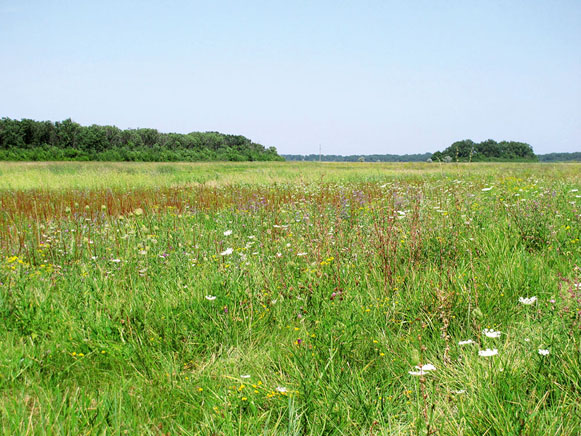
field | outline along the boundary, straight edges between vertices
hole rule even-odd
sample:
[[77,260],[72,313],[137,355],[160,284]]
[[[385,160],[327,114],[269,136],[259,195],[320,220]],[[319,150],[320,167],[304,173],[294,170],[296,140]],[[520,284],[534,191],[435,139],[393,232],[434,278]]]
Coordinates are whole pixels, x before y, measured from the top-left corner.
[[581,435],[581,164],[413,164],[223,163],[201,164],[57,163],[0,163],[0,434],[261,435]]

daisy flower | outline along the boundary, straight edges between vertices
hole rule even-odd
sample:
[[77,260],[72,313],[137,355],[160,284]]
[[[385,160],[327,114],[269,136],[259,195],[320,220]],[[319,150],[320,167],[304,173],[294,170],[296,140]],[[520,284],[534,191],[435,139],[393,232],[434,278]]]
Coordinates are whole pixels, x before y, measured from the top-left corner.
[[431,364],[424,364],[426,365],[418,366],[414,367],[420,371],[408,371],[409,374],[415,376],[422,376],[426,374],[430,371],[432,371],[437,370],[435,366]]
[[483,332],[484,335],[490,338],[496,338],[500,337],[501,333],[502,332],[496,331],[495,331],[492,329],[484,329]]
[[530,305],[537,301],[537,297],[535,296],[528,298],[521,297],[519,298],[519,302],[524,305]]

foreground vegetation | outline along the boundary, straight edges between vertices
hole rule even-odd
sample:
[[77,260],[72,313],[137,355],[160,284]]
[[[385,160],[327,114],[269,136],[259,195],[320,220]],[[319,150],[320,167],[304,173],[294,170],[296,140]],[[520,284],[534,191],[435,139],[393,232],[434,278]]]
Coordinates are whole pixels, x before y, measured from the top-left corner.
[[[293,164],[62,164],[0,164],[0,341],[0,433],[5,434],[355,434],[575,435],[580,433],[581,232],[580,213],[581,165]],[[110,178],[94,181],[94,174],[106,174]]]

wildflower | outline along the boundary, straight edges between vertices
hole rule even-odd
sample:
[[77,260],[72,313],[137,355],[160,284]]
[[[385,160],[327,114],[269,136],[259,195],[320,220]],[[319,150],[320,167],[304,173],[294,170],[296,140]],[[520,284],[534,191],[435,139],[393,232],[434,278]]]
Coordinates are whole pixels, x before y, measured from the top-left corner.
[[251,377],[252,376],[248,374],[244,374],[239,376],[241,377],[239,378],[247,379]]
[[227,248],[226,250],[220,253],[223,256],[231,255],[233,252],[233,248]]
[[426,374],[427,372],[423,371],[425,370],[420,369],[419,371],[408,371],[409,374],[415,376],[422,376]]
[[208,301],[212,301],[216,299],[218,297],[210,295],[206,295],[205,297]]
[[429,371],[433,371],[437,369],[436,368],[435,366],[431,364],[424,364],[426,365],[418,366],[414,367],[420,371],[408,371],[409,374],[415,376],[422,376],[429,372]]
[[480,350],[479,352],[479,355],[483,357],[488,357],[493,356],[498,354],[498,350],[496,349],[488,349],[484,350]]
[[232,230],[228,230],[223,232],[224,236],[228,236],[232,234]]
[[492,329],[484,329],[483,332],[484,335],[490,338],[496,338],[500,337],[501,333],[502,332],[496,331],[495,331]]
[[304,256],[308,254],[305,252],[301,252],[296,254],[298,255],[296,256]]
[[285,387],[280,387],[280,386],[276,388],[276,392],[277,391],[281,393],[285,393],[287,392],[287,388]]
[[538,349],[538,353],[543,356],[549,355],[550,352],[549,349]]
[[520,303],[526,305],[530,305],[536,302],[537,298],[536,296],[532,296],[534,297],[526,298],[520,297],[519,300]]
[[462,341],[457,342],[459,343],[457,344],[461,346],[470,344],[474,343],[474,341],[470,339]]
[[119,263],[122,261],[119,259],[112,259],[111,262],[115,263]]
[[436,370],[436,367],[434,365],[430,364],[423,364],[425,365],[420,365],[416,366],[416,368],[424,371],[431,371]]
[[467,391],[463,389],[460,390],[456,390],[452,391],[452,393],[457,394],[463,394]]
[[482,188],[482,191],[485,192],[489,191],[493,189],[493,187],[485,187],[487,188]]

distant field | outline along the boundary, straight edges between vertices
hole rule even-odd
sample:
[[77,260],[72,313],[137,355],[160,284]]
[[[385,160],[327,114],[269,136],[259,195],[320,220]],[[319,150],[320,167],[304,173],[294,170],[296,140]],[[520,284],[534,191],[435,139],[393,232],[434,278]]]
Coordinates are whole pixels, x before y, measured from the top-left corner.
[[0,434],[303,435],[581,435],[581,208],[581,164],[208,163],[0,163]]
[[204,184],[226,185],[231,184],[265,184],[291,182],[336,182],[379,181],[389,178],[423,179],[446,176],[479,177],[491,180],[495,177],[501,177],[513,174],[522,177],[540,175],[580,177],[581,163],[542,164],[538,163],[493,164],[489,163],[453,164],[425,163],[327,163],[305,162],[184,163],[64,162],[0,162],[0,190],[47,189],[71,189],[159,187]]

